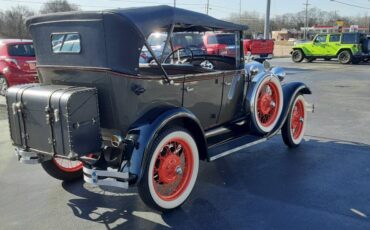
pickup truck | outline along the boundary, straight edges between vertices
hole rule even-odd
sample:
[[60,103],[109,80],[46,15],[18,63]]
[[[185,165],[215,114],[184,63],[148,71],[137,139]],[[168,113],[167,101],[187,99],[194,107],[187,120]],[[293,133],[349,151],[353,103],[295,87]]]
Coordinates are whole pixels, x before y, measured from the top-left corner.
[[253,59],[257,61],[262,61],[266,59],[270,59],[273,57],[274,45],[274,40],[264,39],[244,39],[243,41],[244,51],[245,55],[250,54],[252,58]]
[[[231,33],[207,33],[204,37],[204,44],[207,50],[207,54],[219,55],[226,56],[231,56],[231,57],[235,56],[235,35]],[[271,59],[273,55],[274,45],[274,40],[254,39],[244,39],[243,41],[244,55],[251,55],[251,59],[258,61],[262,61],[266,59]]]

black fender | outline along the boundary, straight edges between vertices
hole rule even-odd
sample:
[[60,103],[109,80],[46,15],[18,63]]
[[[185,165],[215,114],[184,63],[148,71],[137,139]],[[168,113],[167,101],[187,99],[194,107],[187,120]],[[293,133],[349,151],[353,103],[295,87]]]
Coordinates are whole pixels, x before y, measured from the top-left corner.
[[278,122],[275,127],[270,133],[265,136],[267,137],[271,137],[273,136],[281,129],[285,122],[288,116],[289,111],[292,106],[294,98],[299,94],[313,94],[307,85],[301,82],[292,82],[290,83],[284,84],[282,85],[283,95],[283,107],[281,115]]
[[129,162],[129,173],[132,175],[136,175],[136,179],[130,183],[133,184],[137,183],[141,180],[148,158],[147,156],[152,147],[153,142],[161,131],[165,128],[172,125],[178,125],[188,129],[193,136],[197,144],[199,151],[200,159],[206,159],[207,153],[207,145],[203,129],[199,121],[194,114],[185,108],[181,107],[166,107],[164,108],[157,108],[147,113],[131,126],[127,134],[126,139],[132,139],[133,135],[135,144]]
[[336,57],[338,57],[341,52],[344,51],[349,51],[352,57],[353,55],[352,50],[349,48],[344,48],[340,49],[336,54]]
[[304,57],[308,57],[306,53],[305,54],[305,50],[300,47],[296,47],[296,48],[293,47],[291,52],[290,53],[291,56],[295,50],[301,50],[304,56]]

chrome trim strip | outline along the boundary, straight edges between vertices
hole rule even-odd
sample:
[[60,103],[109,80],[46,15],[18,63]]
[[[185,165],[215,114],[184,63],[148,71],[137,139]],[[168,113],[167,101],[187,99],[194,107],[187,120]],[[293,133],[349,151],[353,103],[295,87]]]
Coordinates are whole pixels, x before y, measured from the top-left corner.
[[228,150],[224,152],[210,158],[210,161],[213,161],[219,158],[226,156],[230,154],[246,148],[256,145],[263,142],[267,140],[267,138],[263,138],[256,141],[248,143],[244,145],[239,146],[233,149]]
[[207,138],[218,135],[219,134],[229,131],[229,129],[224,127],[220,127],[205,133],[205,137]]

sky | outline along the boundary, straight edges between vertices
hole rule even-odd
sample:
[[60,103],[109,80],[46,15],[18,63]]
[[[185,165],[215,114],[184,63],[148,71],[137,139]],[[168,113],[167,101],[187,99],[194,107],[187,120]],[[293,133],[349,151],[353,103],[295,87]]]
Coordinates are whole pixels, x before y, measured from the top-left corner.
[[[242,11],[255,11],[265,15],[266,5],[266,0],[213,0],[209,0],[210,4],[209,14],[214,17],[219,18],[226,18],[232,13],[239,13],[240,3]],[[174,0],[69,0],[69,2],[77,4],[84,10],[97,10],[113,8],[117,8],[136,7],[152,5],[159,5],[163,4],[170,5],[174,5]],[[340,15],[353,16],[370,14],[370,0],[337,0],[341,2],[358,5],[363,7],[361,8],[352,7],[328,0],[309,0],[310,7],[316,7],[328,11],[332,11],[336,10]],[[300,11],[304,9],[304,4],[307,0],[271,0],[271,15],[277,15],[285,13],[292,13]],[[0,10],[5,10],[17,5],[25,5],[34,10],[39,10],[42,4],[48,0],[0,0]],[[205,13],[207,0],[176,0],[178,7],[200,12]]]

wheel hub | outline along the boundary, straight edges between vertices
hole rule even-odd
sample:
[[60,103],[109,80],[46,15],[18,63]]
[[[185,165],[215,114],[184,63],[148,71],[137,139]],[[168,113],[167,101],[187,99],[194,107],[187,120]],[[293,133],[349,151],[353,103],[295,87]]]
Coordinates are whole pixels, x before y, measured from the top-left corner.
[[158,172],[159,178],[161,182],[166,183],[172,183],[176,181],[177,177],[183,173],[183,171],[181,167],[181,161],[179,156],[175,154],[170,154],[166,156],[165,156],[159,167]]
[[265,93],[265,94],[261,96],[260,100],[258,102],[258,106],[260,110],[260,112],[264,115],[265,115],[269,114],[272,109],[276,106],[276,104],[273,100],[271,96],[269,94]]

